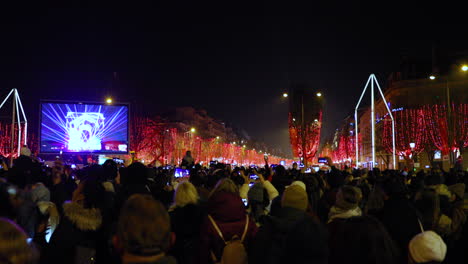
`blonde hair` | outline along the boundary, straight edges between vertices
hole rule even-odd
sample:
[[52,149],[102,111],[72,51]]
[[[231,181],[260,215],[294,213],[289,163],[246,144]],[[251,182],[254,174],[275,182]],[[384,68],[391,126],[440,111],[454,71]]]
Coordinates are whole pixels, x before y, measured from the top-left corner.
[[220,180],[219,180],[213,190],[211,191],[210,196],[211,196],[216,193],[222,191],[228,192],[236,194],[239,194],[239,190],[238,186],[230,179],[228,178],[224,178]]
[[23,264],[33,263],[37,259],[38,255],[37,251],[33,246],[28,244],[27,239],[27,235],[23,230],[10,220],[5,218],[0,218],[0,263]]
[[170,223],[170,218],[165,207],[160,202],[155,200],[152,196],[145,194],[133,194],[124,204],[120,213],[117,228],[117,235],[122,244],[123,249],[127,252],[134,255],[156,255],[168,249],[170,245],[170,234],[171,230]]
[[174,195],[174,199],[173,207],[184,207],[185,205],[192,204],[197,204],[199,199],[199,196],[197,191],[194,185],[188,181],[184,181],[184,182],[179,183],[175,191]]

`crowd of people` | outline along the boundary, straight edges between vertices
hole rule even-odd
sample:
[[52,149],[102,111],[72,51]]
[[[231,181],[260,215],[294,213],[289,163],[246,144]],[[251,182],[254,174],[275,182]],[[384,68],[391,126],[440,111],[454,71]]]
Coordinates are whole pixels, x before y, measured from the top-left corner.
[[137,161],[126,167],[108,159],[103,165],[93,164],[75,170],[58,159],[53,166],[46,166],[33,158],[27,148],[23,148],[20,155],[9,168],[3,159],[0,174],[0,263],[16,264],[31,263],[66,263],[77,264],[100,263],[159,263],[163,264],[230,263],[349,263],[378,264],[417,263],[468,263],[468,229],[467,225],[468,199],[465,187],[468,182],[468,172],[459,170],[444,171],[436,168],[414,172],[391,170],[386,171],[347,168],[339,170],[332,166],[330,170],[307,173],[295,163],[288,169],[280,165],[270,165],[266,156],[265,165],[241,167],[218,163],[203,167],[192,158],[185,158],[181,166],[189,170],[189,176],[175,178],[174,167],[148,167]]

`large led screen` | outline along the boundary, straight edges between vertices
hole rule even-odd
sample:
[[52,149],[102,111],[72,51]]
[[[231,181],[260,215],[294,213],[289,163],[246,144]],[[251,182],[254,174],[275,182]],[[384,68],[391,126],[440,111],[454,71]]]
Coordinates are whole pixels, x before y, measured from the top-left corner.
[[41,102],[41,118],[40,147],[41,153],[83,153],[107,153],[124,154],[128,153],[128,105],[104,105],[98,104],[64,103]]

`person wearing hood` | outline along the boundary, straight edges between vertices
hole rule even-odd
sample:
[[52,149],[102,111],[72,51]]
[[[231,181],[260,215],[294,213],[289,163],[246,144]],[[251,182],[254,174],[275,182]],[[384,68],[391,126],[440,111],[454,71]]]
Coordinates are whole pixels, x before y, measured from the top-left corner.
[[88,177],[78,185],[77,189],[74,191],[72,201],[65,202],[63,206],[63,215],[57,228],[51,238],[47,250],[47,263],[87,263],[95,259],[97,246],[96,241],[99,241],[99,233],[103,219],[100,206],[104,192],[103,186],[95,179]]
[[[229,241],[235,237],[241,238],[247,226],[247,231],[243,243],[248,255],[252,252],[250,248],[258,228],[257,227],[254,220],[248,217],[244,203],[239,195],[239,191],[235,183],[229,179],[225,178],[220,180],[211,193],[207,203],[207,211],[208,215],[204,220],[200,232],[200,245],[198,263],[212,263],[216,262],[213,258],[217,260],[221,260],[223,250],[225,245],[225,241]],[[218,227],[224,238],[221,238],[211,221],[210,216]]]
[[362,194],[360,189],[356,187],[345,185],[339,190],[336,196],[335,204],[330,210],[328,217],[328,223],[332,222],[335,219],[345,219],[354,216],[361,216],[362,212],[358,205],[362,198]]
[[[305,259],[310,263],[325,263],[328,255],[327,242],[327,231],[322,225],[306,213],[308,202],[307,194],[304,187],[295,184],[286,188],[282,196],[281,202],[281,206],[275,216],[268,216],[265,220],[264,226],[260,227],[254,242],[252,249],[252,253],[249,259],[249,263],[265,263],[269,264],[276,263],[305,263]],[[288,246],[288,241],[301,241],[295,244],[298,248],[294,249]],[[303,248],[303,250],[296,250],[299,248]]]

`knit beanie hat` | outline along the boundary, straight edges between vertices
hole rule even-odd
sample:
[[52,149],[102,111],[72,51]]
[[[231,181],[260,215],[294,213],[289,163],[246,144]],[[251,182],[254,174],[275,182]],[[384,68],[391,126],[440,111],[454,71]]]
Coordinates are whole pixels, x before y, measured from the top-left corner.
[[409,251],[412,258],[416,263],[422,263],[434,261],[437,262],[442,262],[445,258],[447,247],[441,237],[436,233],[432,231],[425,231],[413,237],[409,244]]
[[362,193],[360,189],[356,187],[345,185],[339,190],[336,196],[336,200],[335,205],[340,208],[346,210],[351,210],[357,208],[360,201],[361,201],[362,197]]
[[20,155],[29,156],[27,157],[31,156],[31,150],[29,148],[25,147],[21,147],[20,151]]
[[295,181],[291,183],[292,184],[288,186],[288,187],[296,185],[301,187],[305,190],[303,191],[306,191],[306,184],[305,186],[304,182],[300,181]]
[[282,201],[282,207],[289,207],[305,211],[308,205],[308,200],[306,191],[300,186],[296,185],[293,185],[287,188],[286,188],[283,194]]
[[465,184],[463,183],[459,183],[452,185],[448,186],[449,191],[454,194],[459,198],[464,199],[465,189]]
[[255,201],[259,202],[263,202],[263,196],[264,198],[263,192],[264,190],[263,183],[259,182],[257,182],[250,188],[247,195],[250,202]]
[[31,197],[32,201],[36,203],[39,202],[49,202],[50,200],[50,192],[47,187],[46,187],[41,183],[37,184],[36,184],[35,188],[31,190]]

